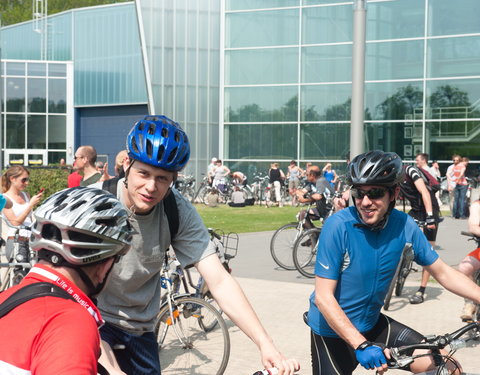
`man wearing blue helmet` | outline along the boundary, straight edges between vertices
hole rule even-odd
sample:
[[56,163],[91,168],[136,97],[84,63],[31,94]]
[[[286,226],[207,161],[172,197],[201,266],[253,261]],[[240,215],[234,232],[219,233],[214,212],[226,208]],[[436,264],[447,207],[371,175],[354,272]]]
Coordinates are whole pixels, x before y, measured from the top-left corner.
[[[222,265],[210,242],[208,233],[200,217],[193,206],[184,197],[171,187],[176,179],[178,173],[188,162],[190,151],[188,137],[177,123],[164,116],[147,116],[133,126],[127,138],[127,149],[129,158],[124,161],[125,178],[119,180],[116,189],[117,196],[131,214],[131,223],[137,233],[133,238],[131,252],[114,267],[109,284],[99,298],[99,306],[106,323],[101,332],[102,338],[112,347],[122,347],[116,358],[122,370],[129,375],[142,374],[160,374],[160,367],[157,342],[153,331],[160,304],[160,273],[166,249],[170,246],[174,249],[177,258],[184,267],[194,265],[206,281],[215,298],[223,310],[258,346],[264,367],[278,367],[281,374],[290,375],[299,367],[297,361],[285,359],[277,350],[247,300],[239,286]],[[174,195],[178,217],[178,228],[172,230],[164,205],[168,208],[169,194]],[[172,237],[171,230],[176,233]]]

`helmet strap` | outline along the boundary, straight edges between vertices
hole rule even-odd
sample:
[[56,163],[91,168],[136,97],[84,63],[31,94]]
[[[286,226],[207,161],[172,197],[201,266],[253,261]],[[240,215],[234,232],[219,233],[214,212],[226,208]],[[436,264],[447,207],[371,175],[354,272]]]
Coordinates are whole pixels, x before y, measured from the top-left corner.
[[131,159],[131,161],[126,170],[125,171],[124,181],[123,182],[126,189],[128,188],[128,178],[130,170],[135,161],[135,159]]

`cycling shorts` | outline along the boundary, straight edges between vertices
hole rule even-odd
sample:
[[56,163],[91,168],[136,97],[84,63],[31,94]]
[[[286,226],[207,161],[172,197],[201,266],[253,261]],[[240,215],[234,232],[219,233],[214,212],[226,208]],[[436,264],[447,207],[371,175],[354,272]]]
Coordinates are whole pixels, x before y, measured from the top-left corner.
[[480,248],[478,248],[468,254],[468,256],[470,256],[478,260],[479,262],[480,260]]
[[[317,335],[311,331],[311,350],[313,371],[313,375],[351,375],[359,363],[356,358],[354,349],[342,339]],[[374,342],[383,343],[388,347],[394,347],[421,342],[425,338],[420,333],[400,323],[381,313],[379,319],[373,328],[363,334],[368,341]]]

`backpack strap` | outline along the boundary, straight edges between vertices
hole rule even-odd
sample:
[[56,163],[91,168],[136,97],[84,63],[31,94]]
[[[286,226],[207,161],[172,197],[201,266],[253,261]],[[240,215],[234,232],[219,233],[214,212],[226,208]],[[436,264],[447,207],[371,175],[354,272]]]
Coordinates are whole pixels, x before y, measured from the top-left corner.
[[[167,217],[171,238],[173,240],[178,232],[179,226],[179,218],[178,209],[174,193],[170,189],[163,201],[164,211]],[[115,176],[114,178],[107,180],[103,182],[102,189],[108,191],[117,197],[117,189],[119,178]]]
[[0,319],[18,306],[32,299],[43,297],[50,296],[76,301],[70,294],[58,286],[48,282],[40,282],[38,283],[30,284],[18,290],[6,299],[0,306]]
[[179,216],[178,209],[176,201],[175,196],[172,190],[170,189],[163,201],[164,211],[167,217],[171,238],[172,241],[178,232],[179,226]]

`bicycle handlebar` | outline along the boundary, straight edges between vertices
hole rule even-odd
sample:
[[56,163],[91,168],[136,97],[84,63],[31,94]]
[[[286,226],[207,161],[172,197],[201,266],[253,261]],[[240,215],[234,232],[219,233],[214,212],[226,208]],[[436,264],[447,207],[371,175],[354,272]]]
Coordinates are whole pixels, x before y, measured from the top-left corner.
[[219,240],[221,240],[221,236],[215,232],[213,228],[208,228],[208,230],[209,234]]
[[388,362],[388,368],[402,368],[412,363],[416,356],[411,355],[406,355],[405,353],[411,350],[420,349],[432,349],[437,350],[442,349],[451,344],[467,332],[475,328],[480,329],[480,322],[474,322],[468,324],[449,334],[434,336],[430,338],[426,337],[426,342],[419,343],[397,347],[393,347],[387,348],[390,350],[391,358]]
[[278,375],[278,369],[274,367],[275,368],[271,368],[255,372],[253,375]]

